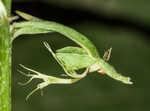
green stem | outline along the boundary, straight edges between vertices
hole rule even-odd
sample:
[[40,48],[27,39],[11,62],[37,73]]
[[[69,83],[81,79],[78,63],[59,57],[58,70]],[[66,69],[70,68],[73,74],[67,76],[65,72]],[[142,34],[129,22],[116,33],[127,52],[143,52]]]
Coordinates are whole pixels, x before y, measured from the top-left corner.
[[12,45],[11,47],[10,32],[10,24],[7,18],[10,14],[11,2],[11,0],[0,0],[0,2],[4,2],[3,3],[5,7],[7,12],[7,16],[3,18],[0,18],[4,20],[3,21],[0,25],[0,111],[11,111],[11,51]]

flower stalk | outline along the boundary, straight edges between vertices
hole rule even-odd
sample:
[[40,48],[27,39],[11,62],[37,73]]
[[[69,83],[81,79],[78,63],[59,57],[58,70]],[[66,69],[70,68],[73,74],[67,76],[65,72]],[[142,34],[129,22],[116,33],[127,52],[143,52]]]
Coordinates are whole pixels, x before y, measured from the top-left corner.
[[11,51],[12,45],[11,47],[10,30],[10,23],[8,19],[7,19],[10,14],[11,2],[11,0],[0,0],[0,111],[11,111]]

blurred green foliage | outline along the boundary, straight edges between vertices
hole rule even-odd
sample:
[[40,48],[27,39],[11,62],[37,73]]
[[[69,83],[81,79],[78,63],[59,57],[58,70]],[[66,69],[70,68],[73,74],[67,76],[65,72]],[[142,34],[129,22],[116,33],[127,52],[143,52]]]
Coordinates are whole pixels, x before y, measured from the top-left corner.
[[42,2],[59,6],[67,8],[74,8],[84,10],[90,10],[88,11],[98,14],[104,13],[103,14],[108,16],[111,17],[115,17],[119,16],[125,19],[130,19],[134,21],[143,23],[148,24],[150,23],[150,16],[149,11],[150,9],[149,4],[150,6],[150,1],[148,0],[138,0],[134,1],[128,0],[14,0],[14,1],[19,2],[26,2],[28,1],[30,4],[30,2],[39,1],[42,3]]
[[[23,82],[27,79],[16,71],[17,69],[21,69],[18,64],[23,64],[28,67],[49,75],[57,75],[62,74],[63,70],[61,68],[53,58],[50,53],[46,50],[42,43],[44,41],[48,41],[51,45],[54,50],[70,45],[76,45],[71,41],[67,39],[61,35],[57,34],[36,35],[32,36],[27,35],[21,36],[14,41],[13,46],[13,93],[12,91],[13,99],[13,111],[80,111],[140,111],[144,110],[145,111],[150,110],[150,98],[149,94],[150,92],[148,83],[150,75],[150,64],[149,60],[150,54],[150,48],[149,41],[145,39],[146,35],[140,32],[122,27],[103,25],[99,23],[85,20],[85,22],[79,22],[75,24],[71,25],[71,27],[86,35],[95,45],[98,49],[102,57],[104,53],[108,48],[112,47],[112,55],[109,63],[116,67],[117,70],[123,74],[131,77],[134,83],[133,85],[125,85],[106,76],[97,73],[93,73],[89,74],[86,78],[74,84],[70,85],[52,85],[44,89],[44,95],[40,97],[40,92],[34,94],[29,100],[30,101],[25,101],[26,95],[34,88],[37,83],[37,80],[28,85],[23,88],[23,87],[17,84],[19,82]],[[127,0],[74,0],[49,0],[45,1],[51,3],[67,7],[75,7],[80,9],[84,6],[90,11],[97,13],[102,12],[107,15],[117,14],[131,18],[136,21],[143,23],[149,23],[150,17],[149,12],[149,8],[150,1],[142,0],[131,1]]]
[[97,14],[101,14],[102,13],[110,17],[115,17],[119,16],[123,18],[130,19],[137,22],[145,23],[149,24],[150,22],[150,16],[149,11],[150,9],[149,4],[150,6],[150,1],[148,0],[138,0],[134,1],[128,0],[42,0],[40,1],[44,2],[57,5],[69,8],[75,8],[87,10],[91,11]]

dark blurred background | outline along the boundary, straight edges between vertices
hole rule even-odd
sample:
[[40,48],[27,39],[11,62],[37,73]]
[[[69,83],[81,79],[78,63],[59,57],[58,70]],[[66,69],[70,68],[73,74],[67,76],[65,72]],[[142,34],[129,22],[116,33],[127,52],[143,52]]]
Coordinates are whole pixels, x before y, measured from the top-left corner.
[[13,0],[12,8],[12,12],[15,16],[15,10],[19,10],[47,20],[55,21],[64,24],[73,28],[87,36],[96,46],[101,56],[107,49],[111,47],[113,48],[110,63],[120,72],[124,75],[132,77],[133,85],[126,85],[112,79],[104,75],[101,75],[97,73],[92,73],[82,80],[72,85],[51,85],[45,88],[44,89],[44,95],[40,97],[40,91],[37,92],[30,97],[28,101],[25,100],[27,94],[33,89],[34,89],[39,81],[34,80],[33,82],[26,86],[22,86],[18,85],[18,82],[24,82],[28,79],[16,71],[17,69],[22,70],[19,66],[19,64],[23,64],[28,67],[49,75],[57,76],[64,73],[61,68],[47,50],[42,43],[44,41],[48,41],[54,50],[70,45],[75,45],[75,43],[56,33],[52,34],[26,35],[21,36],[16,39],[13,44],[13,69],[12,67],[13,75],[13,81],[12,79],[13,87],[12,91],[13,103],[13,111],[150,111],[150,91],[149,87],[150,73],[150,46],[149,42],[150,30],[150,1],[146,0],[138,0],[134,1],[128,0]]

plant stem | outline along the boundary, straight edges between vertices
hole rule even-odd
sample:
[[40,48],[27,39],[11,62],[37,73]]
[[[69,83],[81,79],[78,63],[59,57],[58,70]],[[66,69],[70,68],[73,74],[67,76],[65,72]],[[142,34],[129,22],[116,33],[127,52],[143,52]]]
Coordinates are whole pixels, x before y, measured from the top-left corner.
[[3,21],[0,25],[0,111],[11,111],[11,51],[12,45],[11,47],[10,31],[10,24],[7,18],[10,14],[11,2],[11,0],[2,0],[3,3],[6,9],[7,13],[7,17],[3,18],[0,18],[4,20]]

